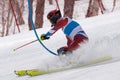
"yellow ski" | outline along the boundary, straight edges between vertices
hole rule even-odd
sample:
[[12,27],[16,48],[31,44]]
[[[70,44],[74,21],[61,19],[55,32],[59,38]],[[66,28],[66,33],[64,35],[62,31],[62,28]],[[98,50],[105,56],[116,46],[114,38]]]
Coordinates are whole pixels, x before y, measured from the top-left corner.
[[21,76],[26,76],[24,75],[32,76],[36,76],[45,74],[57,72],[61,71],[66,70],[77,68],[80,68],[81,67],[93,65],[99,63],[107,61],[112,59],[112,57],[110,56],[105,56],[100,58],[99,58],[95,60],[83,63],[75,65],[75,66],[67,68],[68,67],[64,68],[61,68],[49,70],[43,70],[37,69],[23,70],[16,70],[14,71],[16,75]]

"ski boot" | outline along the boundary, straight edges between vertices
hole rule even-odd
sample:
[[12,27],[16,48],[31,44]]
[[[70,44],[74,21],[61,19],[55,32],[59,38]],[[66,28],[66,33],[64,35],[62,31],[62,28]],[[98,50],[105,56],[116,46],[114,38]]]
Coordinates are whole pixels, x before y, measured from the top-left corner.
[[61,56],[65,55],[64,56],[72,54],[72,51],[68,51],[63,49],[64,48],[61,48],[57,50],[58,56],[59,56],[63,55]]

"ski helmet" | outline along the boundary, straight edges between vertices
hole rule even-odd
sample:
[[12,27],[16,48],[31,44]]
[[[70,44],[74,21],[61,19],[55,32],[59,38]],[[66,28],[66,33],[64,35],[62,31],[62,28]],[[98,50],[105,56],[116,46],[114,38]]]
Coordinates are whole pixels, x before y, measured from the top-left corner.
[[61,14],[60,10],[53,10],[49,12],[47,16],[47,17],[50,21],[52,24],[53,25],[57,23],[55,22],[59,21],[57,20],[61,18]]

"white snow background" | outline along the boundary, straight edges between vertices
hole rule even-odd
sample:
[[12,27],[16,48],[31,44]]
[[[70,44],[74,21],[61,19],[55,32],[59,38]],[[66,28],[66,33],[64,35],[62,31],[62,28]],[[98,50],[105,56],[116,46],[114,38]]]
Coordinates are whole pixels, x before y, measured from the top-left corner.
[[[85,44],[82,44],[81,48],[75,51],[73,55],[69,57],[63,58],[63,60],[62,60],[58,57],[51,54],[42,47],[39,43],[40,42],[35,42],[18,50],[14,51],[13,50],[13,49],[33,40],[37,39],[36,38],[33,31],[26,31],[19,34],[13,35],[8,36],[3,38],[0,38],[0,80],[107,80],[105,79],[112,80],[120,80],[120,53],[120,11],[116,11],[112,13],[109,13],[95,17],[85,19],[81,19],[81,20],[75,16],[74,15],[75,20],[79,22],[82,27],[89,37],[89,42]],[[93,60],[103,56],[112,56],[113,58],[112,60],[107,62],[91,66],[89,66],[73,69],[44,75],[33,77],[26,76],[22,77],[19,77],[14,74],[14,70],[25,69],[32,69],[36,68],[43,69],[51,69],[63,67],[72,66],[75,64],[68,64],[67,62],[71,61],[75,63],[76,64]],[[43,41],[44,44],[51,50],[56,53],[56,49],[66,44],[65,36],[63,34],[61,30],[60,30],[52,36],[49,40]],[[45,20],[44,25],[45,27],[42,28],[37,30],[38,34],[40,35],[47,32],[50,28],[49,26],[50,24],[49,22]],[[46,17],[46,14],[47,10],[46,10],[45,15]]]

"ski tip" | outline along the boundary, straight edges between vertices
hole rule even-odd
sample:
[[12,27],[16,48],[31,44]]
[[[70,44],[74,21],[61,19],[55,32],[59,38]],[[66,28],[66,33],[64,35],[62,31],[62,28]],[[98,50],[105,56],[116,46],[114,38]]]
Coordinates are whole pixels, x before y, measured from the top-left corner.
[[15,69],[14,73],[17,75],[19,75]]
[[27,75],[26,70],[21,70],[19,71],[15,70],[14,73],[19,76],[22,76]]
[[16,75],[16,70],[14,72]]

